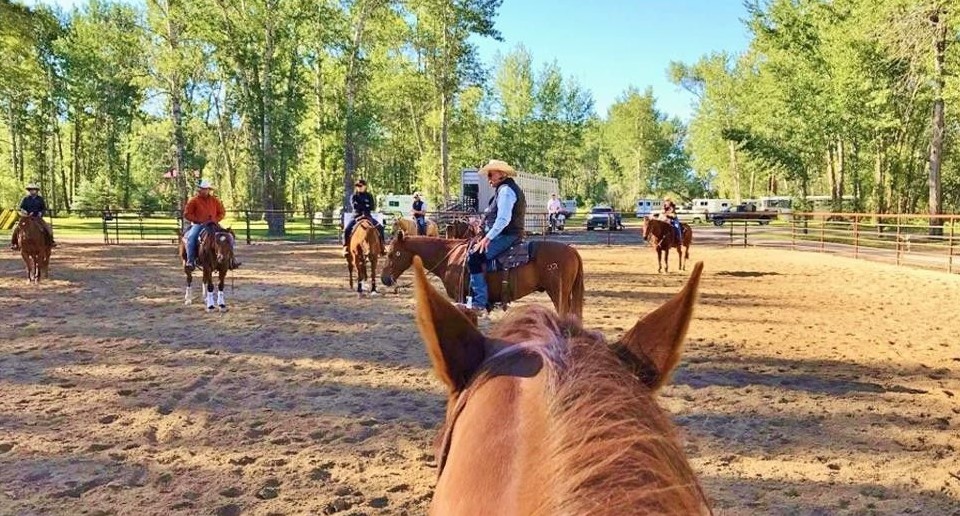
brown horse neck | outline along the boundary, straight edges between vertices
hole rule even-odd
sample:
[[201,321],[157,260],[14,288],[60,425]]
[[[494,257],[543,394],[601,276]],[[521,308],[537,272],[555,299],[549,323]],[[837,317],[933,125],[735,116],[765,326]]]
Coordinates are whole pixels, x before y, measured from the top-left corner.
[[451,263],[449,259],[458,246],[465,244],[466,240],[453,240],[434,237],[418,236],[405,237],[404,243],[405,247],[415,255],[420,256],[426,269],[436,275],[442,277]]

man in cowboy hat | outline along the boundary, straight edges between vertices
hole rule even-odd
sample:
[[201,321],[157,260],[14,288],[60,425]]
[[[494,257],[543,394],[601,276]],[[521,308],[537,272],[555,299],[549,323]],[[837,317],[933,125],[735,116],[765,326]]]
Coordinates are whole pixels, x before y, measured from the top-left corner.
[[[225,218],[225,210],[223,204],[212,194],[213,186],[208,179],[201,179],[198,184],[197,194],[189,200],[184,209],[183,218],[192,224],[183,236],[186,243],[187,259],[187,266],[195,268],[199,244],[199,236],[204,226],[209,223],[218,223]],[[242,264],[234,259],[230,267],[233,270]]]
[[495,258],[521,239],[524,233],[524,220],[526,205],[524,193],[514,180],[517,172],[507,162],[499,160],[491,160],[478,172],[486,177],[490,185],[495,188],[495,193],[483,215],[484,236],[470,251],[467,262],[470,274],[470,281],[473,292],[473,309],[482,313],[488,309],[488,292],[483,267],[484,263]]
[[[25,187],[28,194],[21,200],[18,211],[22,217],[34,216],[38,218],[45,230],[45,234],[48,246],[55,247],[56,243],[54,242],[52,229],[47,222],[41,219],[47,210],[43,197],[39,195],[39,186],[34,183],[30,183]],[[19,250],[19,225],[15,225],[11,238],[11,250]]]
[[413,194],[414,200],[412,204],[412,214],[417,226],[417,233],[422,236],[426,234],[427,223],[425,218],[426,212],[426,203],[422,200],[422,196],[420,192],[416,192]]
[[367,189],[367,182],[363,179],[358,179],[355,184],[355,191],[351,198],[351,203],[353,210],[353,218],[347,225],[344,230],[343,251],[343,256],[349,256],[349,243],[352,232],[355,225],[361,217],[365,217],[375,225],[378,231],[381,242],[381,255],[386,255],[386,250],[384,232],[384,228],[382,224],[372,216],[372,212],[376,209],[376,202],[373,196]]

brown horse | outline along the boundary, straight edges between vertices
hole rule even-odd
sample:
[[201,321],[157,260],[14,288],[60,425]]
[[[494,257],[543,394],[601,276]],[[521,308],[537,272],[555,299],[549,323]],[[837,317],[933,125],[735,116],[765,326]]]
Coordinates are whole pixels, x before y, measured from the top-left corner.
[[[582,260],[578,252],[567,244],[550,241],[534,242],[531,261],[508,271],[509,283],[505,292],[503,283],[504,273],[496,272],[486,274],[491,303],[505,303],[525,296],[536,291],[547,293],[560,315],[571,313],[578,317],[582,316],[584,292]],[[469,290],[469,275],[466,268],[468,241],[408,236],[400,232],[389,246],[381,280],[386,286],[391,286],[401,274],[411,266],[414,256],[420,256],[430,272],[441,278],[449,297],[463,303]]]
[[[197,265],[202,269],[202,284],[206,286],[205,300],[207,312],[212,312],[216,306],[222,313],[228,310],[225,300],[224,291],[225,276],[235,263],[234,247],[235,243],[235,233],[230,229],[224,229],[216,223],[207,223],[205,230],[201,233],[197,254]],[[187,265],[186,246],[181,234],[179,252],[183,264],[186,281],[185,304],[189,305],[192,301],[192,282],[194,268]],[[215,270],[218,276],[216,303],[214,299],[213,282],[213,274]]]
[[[417,226],[415,221],[397,216],[397,217],[393,225],[393,233],[395,234],[401,231],[413,235],[418,234]],[[436,222],[427,219],[426,224],[426,236],[439,237],[439,231]]]
[[366,218],[361,218],[356,224],[351,234],[350,241],[348,247],[349,252],[347,259],[350,281],[350,288],[353,289],[353,271],[357,269],[357,279],[356,290],[359,295],[363,296],[362,282],[368,278],[365,266],[366,262],[370,262],[370,295],[378,295],[376,277],[378,258],[381,254],[382,246],[378,231],[373,222]]
[[468,239],[479,235],[479,224],[471,222],[469,219],[457,219],[447,224],[445,228],[445,238],[450,239]]
[[689,260],[689,250],[692,240],[692,228],[686,223],[681,224],[683,237],[682,242],[678,239],[675,228],[668,222],[655,218],[646,217],[642,226],[642,236],[644,240],[652,243],[656,250],[658,258],[658,272],[664,271],[669,272],[669,252],[672,247],[677,249],[680,270],[685,270],[685,259]]
[[45,225],[40,218],[33,216],[25,216],[19,220],[17,229],[18,233],[18,243],[22,258],[25,264],[28,276],[28,281],[32,283],[39,283],[41,277],[48,278],[49,264],[52,248]]
[[684,454],[669,416],[658,406],[655,397],[680,360],[682,344],[694,307],[702,263],[697,264],[685,288],[671,300],[641,320],[617,342],[607,346],[601,333],[584,329],[577,318],[558,316],[542,306],[530,305],[512,310],[487,337],[462,313],[429,284],[419,257],[414,264],[417,323],[435,373],[445,385],[448,396],[446,418],[436,440],[439,475],[430,514],[578,515],[607,516],[627,514],[709,515],[709,504]]

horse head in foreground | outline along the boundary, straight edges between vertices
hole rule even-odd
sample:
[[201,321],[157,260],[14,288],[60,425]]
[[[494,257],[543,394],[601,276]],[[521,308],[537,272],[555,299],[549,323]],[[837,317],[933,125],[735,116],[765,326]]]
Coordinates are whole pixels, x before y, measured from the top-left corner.
[[668,380],[680,357],[683,339],[692,314],[703,264],[697,264],[684,290],[639,322],[618,341],[608,346],[600,333],[583,329],[578,318],[560,316],[537,304],[515,308],[487,335],[482,334],[464,313],[430,285],[419,257],[414,259],[417,322],[434,370],[448,391],[446,419],[438,438],[439,477],[430,513],[450,515],[470,514],[531,515],[710,514],[709,504],[686,458],[667,414],[656,403],[655,394]]

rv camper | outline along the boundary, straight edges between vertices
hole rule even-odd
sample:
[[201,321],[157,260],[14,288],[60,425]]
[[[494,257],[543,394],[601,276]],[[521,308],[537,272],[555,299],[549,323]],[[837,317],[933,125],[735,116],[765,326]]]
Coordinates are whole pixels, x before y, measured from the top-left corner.
[[[546,217],[547,207],[551,194],[559,194],[559,185],[557,179],[533,174],[528,172],[518,171],[515,180],[523,191],[526,201],[526,215],[524,223],[527,233],[543,233],[546,228]],[[490,185],[479,173],[477,169],[466,169],[461,171],[461,183],[463,203],[466,209],[480,213],[484,211],[494,196],[495,191]]]

